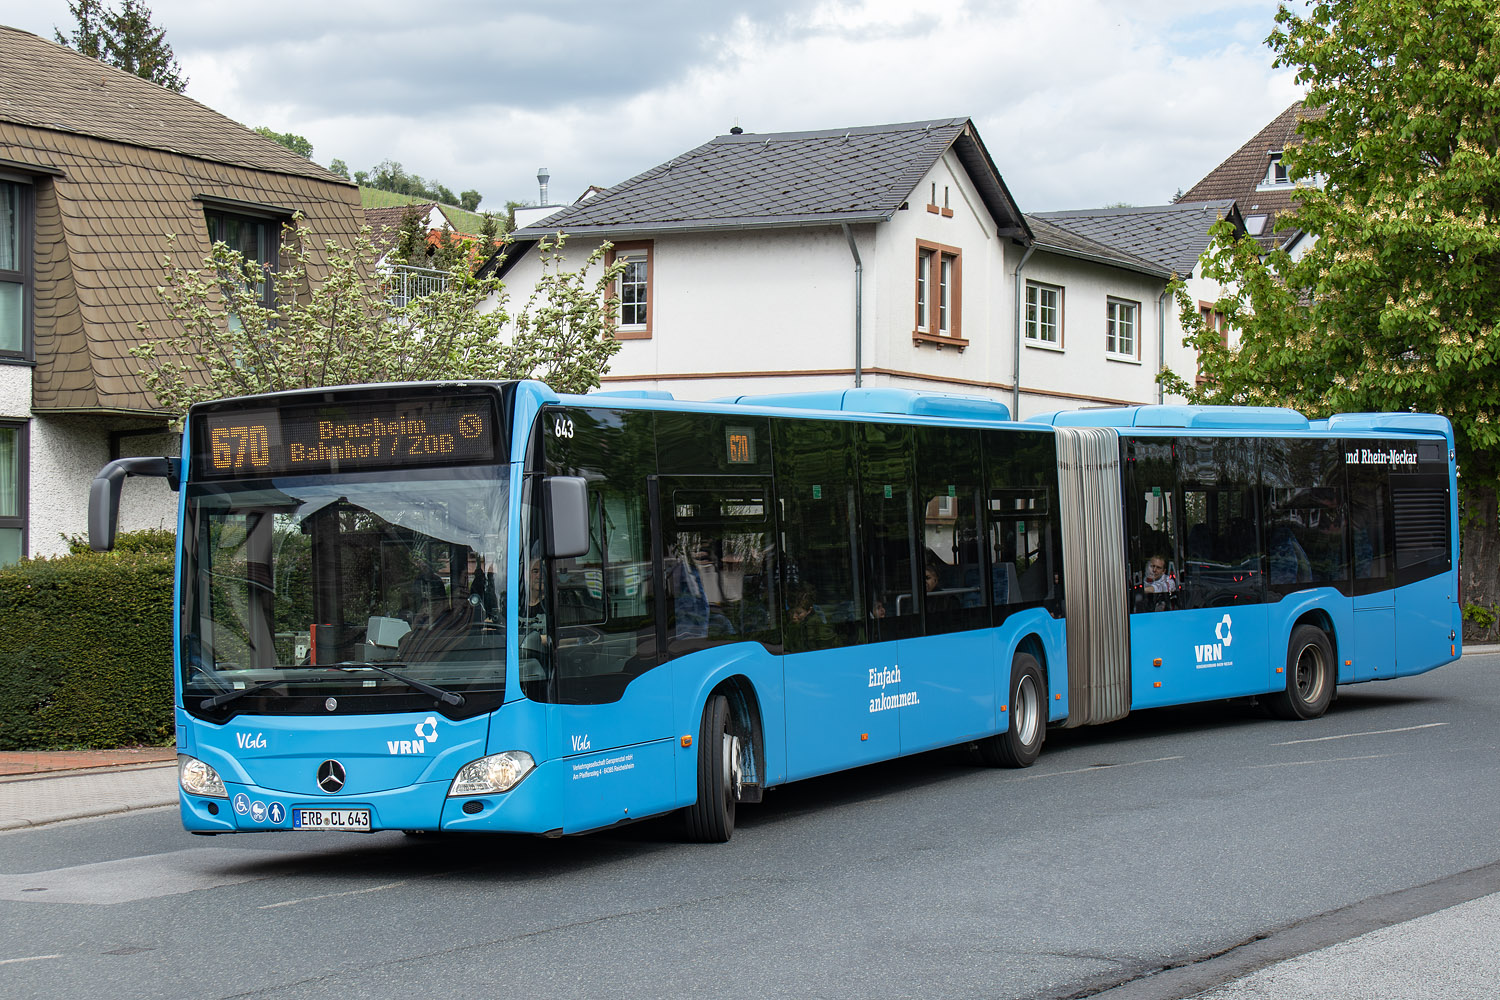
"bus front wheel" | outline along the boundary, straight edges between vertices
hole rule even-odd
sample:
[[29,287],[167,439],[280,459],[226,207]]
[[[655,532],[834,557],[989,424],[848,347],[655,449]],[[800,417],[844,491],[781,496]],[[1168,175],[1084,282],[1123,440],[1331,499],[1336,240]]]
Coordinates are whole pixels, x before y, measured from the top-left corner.
[[705,707],[698,742],[697,784],[698,790],[697,801],[685,811],[686,830],[689,840],[704,843],[723,843],[731,839],[735,818],[736,796],[733,773],[734,759],[738,742],[730,732],[730,710],[728,698],[722,695],[711,696]]
[[1014,657],[1008,691],[1008,727],[1006,731],[980,741],[979,748],[982,759],[989,765],[1017,768],[1030,766],[1038,757],[1045,737],[1046,721],[1046,689],[1039,663],[1030,653],[1020,652]]
[[1273,714],[1284,719],[1314,719],[1325,713],[1332,699],[1336,678],[1332,646],[1325,632],[1317,627],[1303,624],[1294,628],[1289,642],[1286,669],[1286,688],[1269,699],[1269,706]]

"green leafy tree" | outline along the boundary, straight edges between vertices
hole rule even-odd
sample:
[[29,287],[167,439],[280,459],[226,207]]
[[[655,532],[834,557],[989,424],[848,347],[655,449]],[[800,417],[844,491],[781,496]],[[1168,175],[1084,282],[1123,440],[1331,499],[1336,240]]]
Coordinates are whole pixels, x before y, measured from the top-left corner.
[[184,91],[189,81],[181,72],[170,45],[165,40],[165,30],[157,27],[151,21],[152,11],[138,0],[124,0],[118,10],[107,8],[98,0],[70,0],[69,9],[75,20],[75,29],[66,36],[54,28],[55,40],[82,53],[179,93]]
[[328,167],[329,171],[347,180],[351,178],[350,171],[345,161],[339,158],[334,158]]
[[295,153],[308,159],[312,159],[313,145],[306,137],[289,132],[283,133],[276,132],[268,127],[261,126],[254,129],[257,133],[282,145]]
[[486,212],[481,216],[480,239],[480,251],[482,255],[487,257],[501,246],[501,238],[505,233],[503,221],[491,212]]
[[1282,5],[1267,44],[1309,90],[1298,142],[1283,157],[1292,178],[1321,178],[1322,186],[1306,186],[1278,228],[1306,230],[1317,242],[1298,260],[1279,250],[1264,256],[1250,237],[1235,240],[1228,224],[1220,223],[1205,262],[1205,274],[1232,287],[1214,306],[1240,334],[1237,347],[1225,347],[1179,290],[1188,343],[1197,349],[1206,384],[1195,388],[1176,375],[1163,376],[1167,387],[1196,401],[1288,405],[1309,413],[1415,410],[1445,414],[1454,424],[1463,508],[1463,576],[1468,604],[1493,611],[1500,597],[1500,530],[1497,526],[1500,430],[1500,214],[1500,11],[1491,0],[1316,0],[1298,13]]
[[[423,198],[448,205],[459,206],[473,212],[483,197],[476,191],[469,191],[458,197],[450,189],[436,181],[429,182],[419,175],[408,173],[399,161],[385,160],[364,175],[359,183],[394,193]],[[467,203],[472,199],[472,207]]]
[[[144,364],[138,372],[163,408],[177,413],[202,400],[305,387],[407,380],[543,378],[561,392],[594,389],[618,346],[605,296],[623,267],[600,268],[607,243],[576,272],[565,271],[549,257],[550,270],[512,324],[503,287],[497,279],[477,279],[467,258],[452,266],[442,289],[397,305],[386,278],[373,267],[375,253],[366,230],[351,248],[329,240],[314,253],[297,223],[284,229],[278,268],[274,271],[219,243],[195,266],[182,267],[171,250],[163,257],[164,281],[158,292],[171,319],[171,329],[159,332],[140,324],[145,340],[130,352]],[[267,305],[257,288],[273,281],[274,301]],[[495,307],[483,313],[478,306],[489,301]]]

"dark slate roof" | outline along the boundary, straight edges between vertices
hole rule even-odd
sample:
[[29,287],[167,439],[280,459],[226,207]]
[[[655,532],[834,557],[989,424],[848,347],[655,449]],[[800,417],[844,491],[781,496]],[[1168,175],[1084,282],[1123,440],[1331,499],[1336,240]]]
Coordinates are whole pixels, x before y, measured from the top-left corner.
[[1234,200],[1223,199],[1214,201],[1184,202],[1162,206],[1109,208],[1037,213],[1031,217],[1045,220],[1075,235],[1083,236],[1157,265],[1183,277],[1189,277],[1210,240],[1208,229],[1222,218],[1228,218],[1238,226],[1243,226]]
[[1028,214],[1026,218],[1034,235],[1034,248],[1137,272],[1164,279],[1170,278],[1171,270],[1158,264],[1049,221],[1047,214]]
[[1271,190],[1257,190],[1267,173],[1270,153],[1281,151],[1301,140],[1297,132],[1299,120],[1322,116],[1323,108],[1307,108],[1299,102],[1289,107],[1217,167],[1183,194],[1180,200],[1185,202],[1233,199],[1246,219],[1262,215],[1267,217],[1264,227],[1257,239],[1268,248],[1295,234],[1273,232],[1275,217],[1293,207],[1294,187],[1289,185]]
[[0,121],[47,130],[79,135],[226,164],[344,184],[350,182],[190,98],[62,46],[17,29],[0,26]]
[[886,221],[908,199],[919,180],[947,149],[953,148],[972,179],[1000,231],[1023,238],[1027,235],[1020,213],[969,118],[956,118],[898,124],[799,132],[721,135],[698,147],[551,216],[544,223],[513,232],[515,242],[533,241],[561,230],[570,234],[619,235],[823,225]]

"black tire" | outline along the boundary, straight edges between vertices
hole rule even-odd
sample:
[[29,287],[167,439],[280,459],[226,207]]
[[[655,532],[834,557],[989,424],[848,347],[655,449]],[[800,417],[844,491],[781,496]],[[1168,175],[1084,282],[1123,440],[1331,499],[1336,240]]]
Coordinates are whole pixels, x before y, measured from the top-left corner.
[[982,759],[989,765],[1018,768],[1030,766],[1038,757],[1045,739],[1047,707],[1046,688],[1039,662],[1030,653],[1018,652],[1013,660],[1007,701],[1009,725],[1006,731],[980,741],[979,748]]
[[1316,718],[1324,714],[1332,700],[1337,679],[1332,644],[1324,631],[1312,625],[1299,625],[1293,631],[1289,641],[1286,669],[1286,688],[1271,697],[1268,702],[1271,712],[1279,718],[1303,720]]
[[722,695],[711,696],[705,707],[698,740],[697,801],[685,810],[686,833],[689,840],[702,843],[722,843],[730,840],[734,827],[736,804],[729,751],[730,711],[728,699]]

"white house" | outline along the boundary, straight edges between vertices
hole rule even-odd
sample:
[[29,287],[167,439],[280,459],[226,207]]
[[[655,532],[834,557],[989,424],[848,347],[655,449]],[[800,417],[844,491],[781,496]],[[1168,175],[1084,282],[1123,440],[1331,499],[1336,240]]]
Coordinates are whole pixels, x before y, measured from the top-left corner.
[[1166,264],[1101,242],[1063,220],[1030,220],[1020,212],[971,120],[956,119],[766,135],[732,131],[515,233],[505,257],[486,265],[504,278],[512,301],[524,301],[541,273],[536,241],[566,233],[568,259],[580,262],[606,239],[630,263],[618,286],[620,350],[605,377],[605,388],[666,389],[683,398],[850,387],[902,387],[970,392],[1001,398],[1020,415],[1079,406],[1158,401],[1155,375],[1180,339],[1173,304],[1162,298],[1173,269]]

